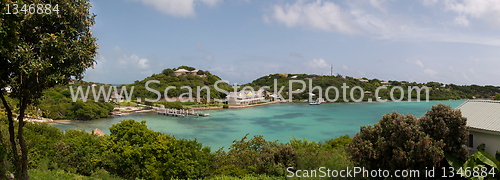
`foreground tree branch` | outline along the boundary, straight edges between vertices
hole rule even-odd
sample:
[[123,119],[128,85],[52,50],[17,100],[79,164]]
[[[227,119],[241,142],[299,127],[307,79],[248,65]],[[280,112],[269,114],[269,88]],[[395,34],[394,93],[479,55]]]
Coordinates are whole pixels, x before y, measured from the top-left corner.
[[[7,113],[9,124],[10,145],[13,152],[13,164],[16,168],[16,179],[29,179],[27,172],[28,168],[28,150],[24,140],[23,129],[25,112],[27,107],[38,103],[43,91],[58,84],[66,84],[73,78],[81,79],[87,68],[91,67],[96,63],[94,59],[97,50],[96,39],[92,36],[91,29],[95,22],[94,16],[88,12],[91,6],[88,0],[57,0],[49,1],[33,0],[12,2],[0,3],[0,68],[0,88],[11,86],[12,92],[7,96],[18,98],[20,107],[18,117],[19,121],[16,138],[14,123],[13,108],[5,101],[4,92],[0,94]],[[26,13],[4,14],[6,3],[42,4],[46,7],[50,6],[50,14],[44,9],[43,13]],[[18,144],[20,148],[20,153],[17,149]]]

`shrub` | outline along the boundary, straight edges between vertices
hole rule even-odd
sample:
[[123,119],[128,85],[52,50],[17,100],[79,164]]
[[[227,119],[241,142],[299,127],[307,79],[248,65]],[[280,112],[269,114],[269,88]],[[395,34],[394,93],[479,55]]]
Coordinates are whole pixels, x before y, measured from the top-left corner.
[[426,167],[436,167],[443,158],[444,154],[442,149],[445,144],[441,141],[436,142],[428,135],[424,133],[418,123],[417,119],[413,116],[409,114],[405,116],[394,111],[393,113],[384,115],[380,121],[373,126],[362,126],[359,133],[356,134],[349,146],[349,154],[356,165],[364,167],[367,169],[382,169],[391,171],[407,169],[408,170],[420,170],[424,171]]
[[256,135],[251,139],[247,141],[248,133],[240,140],[234,140],[230,148],[229,146],[227,153],[221,148],[216,152],[215,161],[211,168],[216,169],[214,175],[225,175],[241,177],[251,174],[265,174],[275,176],[284,176],[286,171],[286,167],[296,167],[298,155],[290,145],[282,144],[275,142],[267,141],[261,136]]
[[57,169],[63,169],[69,172],[76,173],[88,176],[92,175],[94,172],[98,171],[101,167],[105,165],[107,157],[105,156],[108,149],[106,146],[108,141],[103,137],[99,137],[93,134],[89,134],[89,133],[82,130],[71,129],[66,131],[61,141],[60,141],[54,145],[55,153],[52,162],[54,163],[52,166]]
[[[288,144],[289,144],[297,151],[297,155],[298,159],[297,166],[290,166],[296,169],[317,169],[320,167],[326,167],[330,169],[338,169],[336,170],[345,169],[348,167],[352,168],[353,165],[344,147],[343,143],[336,143],[339,142],[345,142],[350,141],[349,135],[345,135],[338,138],[334,139],[327,140],[324,144],[320,142],[308,141],[305,139],[296,139],[293,137]],[[339,144],[334,146],[331,144]]]
[[352,142],[352,138],[347,134],[342,136],[341,136],[337,138],[333,139],[326,140],[324,145],[328,148],[335,149],[341,147],[346,147],[344,146]]
[[124,120],[117,124],[110,127],[110,143],[108,147],[110,150],[108,157],[111,162],[108,171],[122,177],[131,178],[159,179],[178,178],[202,178],[206,176],[208,172],[209,164],[213,156],[210,153],[210,148],[204,147],[195,140],[177,139],[173,136],[153,131],[147,128],[144,120],[140,123],[133,120]]
[[172,102],[165,101],[161,101],[157,103],[165,106],[165,108],[176,109],[183,109],[183,107],[182,103],[178,101]]
[[449,106],[444,105],[440,103],[438,105],[432,106],[431,111],[427,111],[424,116],[419,119],[419,125],[424,133],[428,134],[433,140],[438,141],[443,141],[444,143],[443,151],[453,157],[456,157],[458,161],[463,163],[467,159],[468,151],[466,144],[469,132],[469,128],[466,124],[466,118],[462,116],[460,111],[455,111]]

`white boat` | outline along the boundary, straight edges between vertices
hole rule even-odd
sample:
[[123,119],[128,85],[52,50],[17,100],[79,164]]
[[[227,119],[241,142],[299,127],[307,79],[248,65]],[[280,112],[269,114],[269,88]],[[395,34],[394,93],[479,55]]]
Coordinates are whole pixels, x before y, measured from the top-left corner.
[[320,105],[321,103],[322,102],[318,102],[315,101],[313,102],[308,103],[311,105]]

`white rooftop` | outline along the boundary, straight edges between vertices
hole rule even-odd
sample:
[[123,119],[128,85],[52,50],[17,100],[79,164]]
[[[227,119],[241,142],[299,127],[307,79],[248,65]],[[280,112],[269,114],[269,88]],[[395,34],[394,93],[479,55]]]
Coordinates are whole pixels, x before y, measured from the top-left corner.
[[185,69],[179,69],[174,72],[191,72]]
[[500,132],[500,101],[484,100],[468,100],[456,108],[455,109],[461,110],[463,116],[467,118],[467,125],[473,128],[492,131]]

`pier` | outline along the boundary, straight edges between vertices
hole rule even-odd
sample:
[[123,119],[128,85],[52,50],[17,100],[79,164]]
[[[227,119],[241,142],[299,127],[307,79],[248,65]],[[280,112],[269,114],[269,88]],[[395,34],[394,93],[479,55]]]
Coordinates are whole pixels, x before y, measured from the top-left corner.
[[187,116],[206,117],[210,115],[207,113],[202,113],[199,111],[197,112],[193,110],[191,111],[183,109],[173,109],[165,108],[159,107],[161,108],[155,108],[153,109],[157,110],[158,114],[169,115],[167,116],[185,117]]

